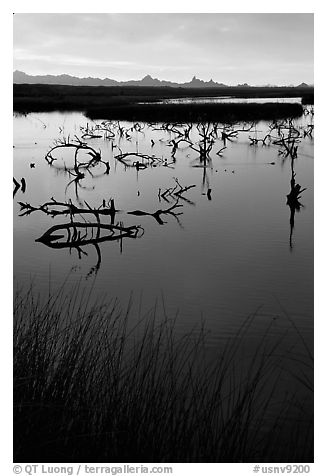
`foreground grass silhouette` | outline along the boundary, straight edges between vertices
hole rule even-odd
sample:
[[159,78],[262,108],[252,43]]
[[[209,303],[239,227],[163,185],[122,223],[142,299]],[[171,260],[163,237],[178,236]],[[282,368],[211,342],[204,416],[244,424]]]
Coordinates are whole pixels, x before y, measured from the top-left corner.
[[[269,326],[251,355],[251,360],[239,370],[238,355],[256,316],[247,318],[237,333],[222,350],[218,348],[214,358],[207,359],[205,348],[206,332],[202,326],[181,337],[176,337],[175,320],[164,315],[160,320],[154,311],[140,317],[130,304],[123,313],[117,301],[90,306],[88,297],[77,288],[67,296],[63,293],[64,286],[59,292],[50,296],[46,302],[38,299],[32,289],[27,292],[17,292],[14,304],[14,462],[21,462],[292,462],[313,462],[313,440],[312,415],[295,404],[296,396],[289,393],[285,398],[275,398],[275,392],[283,370],[283,364],[290,356],[289,352],[281,352],[281,339],[271,340]],[[311,398],[312,357],[304,341],[305,355],[290,357],[298,360],[299,373],[290,377],[290,389],[301,386]],[[289,327],[297,333],[292,321]]]

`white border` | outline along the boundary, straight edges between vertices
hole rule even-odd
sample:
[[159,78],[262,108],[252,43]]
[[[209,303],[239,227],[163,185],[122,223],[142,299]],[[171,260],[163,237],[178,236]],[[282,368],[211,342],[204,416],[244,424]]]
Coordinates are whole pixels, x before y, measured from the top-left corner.
[[[302,0],[294,2],[277,1],[271,2],[248,1],[244,2],[236,1],[220,4],[216,2],[201,1],[193,5],[189,2],[167,0],[163,3],[144,1],[116,3],[100,0],[92,2],[92,11],[88,1],[79,1],[78,5],[71,5],[66,1],[58,0],[54,3],[31,1],[15,1],[8,5],[2,3],[0,21],[2,65],[1,76],[1,127],[2,143],[1,194],[2,215],[1,238],[1,313],[1,354],[0,358],[2,387],[1,396],[1,468],[4,475],[12,474],[12,344],[12,241],[11,237],[12,223],[12,168],[11,164],[12,148],[12,12],[23,12],[73,13],[82,12],[98,13],[107,12],[151,12],[162,13],[189,12],[244,13],[315,13],[315,92],[316,100],[315,113],[316,117],[315,146],[315,383],[315,463],[311,467],[311,473],[325,475],[327,471],[324,467],[326,448],[326,402],[327,388],[326,355],[325,351],[327,335],[326,321],[327,317],[325,300],[326,288],[326,267],[327,217],[325,204],[327,200],[326,173],[327,154],[324,139],[326,88],[325,61],[327,18],[323,2]],[[175,475],[201,473],[211,475],[251,474],[254,464],[173,464]]]

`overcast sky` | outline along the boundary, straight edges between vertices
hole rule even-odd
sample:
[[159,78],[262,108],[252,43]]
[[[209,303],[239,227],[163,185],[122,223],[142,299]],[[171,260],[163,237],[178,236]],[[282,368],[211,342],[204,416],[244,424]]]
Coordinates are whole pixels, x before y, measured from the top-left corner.
[[248,83],[252,85],[261,84],[298,84],[302,81],[313,84],[313,14],[218,14],[140,14],[56,14],[25,14],[19,13],[14,15],[14,68],[30,74],[69,74],[81,77],[88,76],[121,80],[140,79],[147,74],[157,78],[180,82],[189,81],[194,75],[206,81],[211,79],[228,84]]

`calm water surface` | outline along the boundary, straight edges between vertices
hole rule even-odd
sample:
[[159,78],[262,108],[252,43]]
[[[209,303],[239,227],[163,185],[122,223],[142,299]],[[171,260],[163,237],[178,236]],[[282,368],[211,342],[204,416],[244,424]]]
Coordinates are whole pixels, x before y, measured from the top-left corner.
[[163,100],[157,102],[160,104],[192,104],[215,103],[229,103],[233,104],[238,103],[260,103],[258,104],[267,103],[302,103],[302,97],[285,98],[281,97],[270,97],[244,98],[240,98],[229,96],[223,96],[213,97],[207,96],[209,97],[192,97],[172,98]]
[[[52,154],[58,159],[50,166],[44,158],[56,139],[82,134],[80,127],[95,124],[79,113],[60,113],[54,112],[14,117],[14,177],[19,181],[23,176],[26,181],[26,191],[18,190],[14,198],[14,275],[16,283],[28,285],[33,278],[40,293],[47,293],[50,285],[54,290],[66,279],[71,285],[80,280],[85,289],[94,286],[94,300],[98,296],[119,297],[124,303],[130,295],[146,309],[163,296],[167,312],[180,312],[179,331],[187,330],[204,318],[208,328],[212,330],[212,340],[234,332],[246,316],[259,309],[260,321],[265,325],[273,320],[277,328],[283,320],[283,308],[295,320],[301,332],[310,335],[313,324],[313,138],[302,138],[294,165],[297,183],[306,188],[301,199],[303,206],[295,215],[295,226],[290,239],[290,209],[286,203],[286,196],[289,192],[291,175],[290,160],[279,155],[277,144],[250,146],[249,137],[264,137],[268,130],[268,122],[260,122],[251,132],[239,132],[238,136],[227,142],[221,157],[215,153],[224,146],[219,129],[206,169],[201,166],[198,153],[185,142],[180,143],[175,155],[176,161],[172,162],[170,141],[177,135],[146,124],[142,132],[130,131],[128,136],[120,137],[116,128],[114,140],[94,139],[87,141],[94,149],[101,150],[102,158],[110,163],[110,172],[106,175],[104,165],[97,166],[80,181],[77,188],[63,167],[73,165],[74,151],[62,149]],[[126,238],[121,241],[108,241],[100,244],[101,263],[97,272],[94,268],[100,258],[94,245],[84,246],[80,258],[76,249],[54,249],[36,241],[51,225],[69,223],[69,217],[60,215],[53,218],[39,211],[21,217],[19,201],[38,207],[52,198],[62,202],[71,200],[75,205],[86,208],[85,200],[91,207],[97,207],[113,198],[118,211],[114,222],[123,222],[124,226],[141,225],[144,231],[136,239]],[[159,224],[153,216],[127,214],[135,209],[150,213],[171,207],[176,201],[170,197],[166,202],[157,192],[176,186],[175,177],[183,187],[193,185],[177,203],[182,206],[173,210],[181,215],[160,215],[165,224]],[[113,157],[119,153],[118,147],[124,152],[138,152],[159,157],[163,161],[157,166],[138,170],[134,167],[126,167]],[[294,122],[300,128],[314,120],[310,114]],[[195,145],[200,138],[194,125],[189,136]],[[129,128],[134,124],[123,122],[122,127]],[[103,220],[110,224],[110,217]]]

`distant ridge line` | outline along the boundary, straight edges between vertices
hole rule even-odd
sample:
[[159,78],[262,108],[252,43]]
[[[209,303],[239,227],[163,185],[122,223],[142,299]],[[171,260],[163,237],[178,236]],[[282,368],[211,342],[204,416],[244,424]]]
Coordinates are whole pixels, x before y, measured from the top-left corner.
[[[85,78],[80,78],[66,74],[56,75],[30,75],[18,70],[13,72],[13,83],[18,84],[43,84],[87,86],[135,86],[158,87],[170,87],[193,88],[223,88],[240,87],[245,88],[258,87],[256,86],[251,86],[246,83],[235,86],[229,86],[225,84],[216,82],[212,80],[206,82],[194,76],[190,82],[180,83],[156,79],[147,74],[142,80],[117,81],[109,78],[102,79],[89,77]],[[314,86],[302,83],[297,86],[286,86],[289,87],[308,88]],[[264,87],[287,87],[285,86],[267,85]]]

